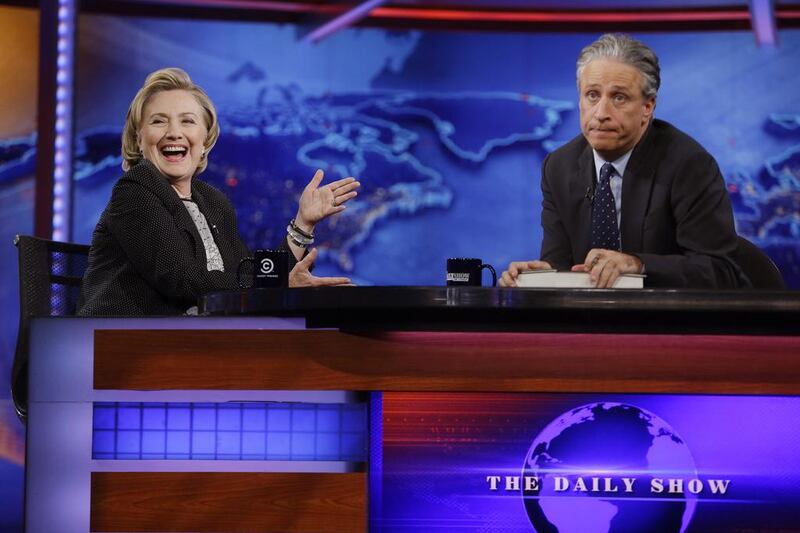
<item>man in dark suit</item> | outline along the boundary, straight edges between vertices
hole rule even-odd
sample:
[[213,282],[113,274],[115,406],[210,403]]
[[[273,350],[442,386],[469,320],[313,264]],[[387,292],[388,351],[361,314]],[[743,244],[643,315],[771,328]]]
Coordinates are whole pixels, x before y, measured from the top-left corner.
[[576,65],[582,134],[546,157],[542,167],[543,208],[542,213],[543,239],[540,260],[512,262],[501,277],[500,286],[514,286],[521,270],[551,268],[588,272],[598,288],[611,287],[621,274],[646,274],[646,286],[724,288],[748,284],[731,257],[737,246],[732,209],[717,163],[697,142],[666,122],[652,118],[661,77],[657,57],[649,47],[626,35],[607,34],[582,50]]

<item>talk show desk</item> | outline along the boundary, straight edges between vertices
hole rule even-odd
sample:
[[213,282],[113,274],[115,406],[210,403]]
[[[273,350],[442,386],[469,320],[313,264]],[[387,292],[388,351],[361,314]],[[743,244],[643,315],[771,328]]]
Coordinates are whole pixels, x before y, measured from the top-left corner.
[[[568,290],[430,287],[357,287],[353,288],[269,289],[212,293],[202,299],[199,317],[139,318],[36,318],[32,323],[26,486],[26,531],[210,531],[353,532],[369,530],[371,472],[380,452],[381,392],[654,393],[800,396],[800,293],[748,291]],[[362,457],[247,459],[240,436],[240,457],[194,457],[193,418],[172,432],[170,409],[203,409],[234,404],[243,412],[261,403],[272,406],[363,406],[365,441]],[[147,410],[164,413],[165,431],[147,431]],[[144,454],[146,439],[162,438],[164,457]],[[124,428],[120,412],[136,408],[146,414]],[[139,435],[131,453],[114,455],[130,435]],[[170,439],[190,441],[189,450],[171,449]],[[101,424],[114,422],[115,437],[101,437],[111,430]]]

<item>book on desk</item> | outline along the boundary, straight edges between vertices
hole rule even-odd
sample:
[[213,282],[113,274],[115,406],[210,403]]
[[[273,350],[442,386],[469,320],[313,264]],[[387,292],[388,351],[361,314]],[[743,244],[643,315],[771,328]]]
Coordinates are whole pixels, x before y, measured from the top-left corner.
[[[520,272],[517,281],[517,287],[534,288],[594,288],[595,284],[591,279],[589,273],[583,272],[558,271],[554,269],[543,269],[541,270],[527,270]],[[619,277],[614,283],[613,288],[618,289],[642,289],[645,276],[637,274],[626,274]]]

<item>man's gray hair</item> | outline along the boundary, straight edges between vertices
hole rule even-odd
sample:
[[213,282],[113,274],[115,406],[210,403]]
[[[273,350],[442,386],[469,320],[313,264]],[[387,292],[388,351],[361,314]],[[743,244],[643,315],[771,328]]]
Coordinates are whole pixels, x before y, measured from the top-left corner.
[[639,70],[643,77],[642,90],[643,96],[647,99],[655,97],[660,86],[660,69],[657,56],[648,46],[628,35],[622,34],[604,34],[594,42],[583,49],[578,57],[576,74],[578,87],[580,91],[580,80],[583,69],[593,60],[604,58],[613,59],[629,65]]

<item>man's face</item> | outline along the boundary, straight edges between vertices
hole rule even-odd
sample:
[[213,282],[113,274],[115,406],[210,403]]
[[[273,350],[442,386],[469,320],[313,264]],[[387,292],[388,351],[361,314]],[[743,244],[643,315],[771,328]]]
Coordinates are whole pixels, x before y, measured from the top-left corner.
[[581,73],[580,82],[580,118],[582,133],[592,147],[607,161],[613,161],[632,149],[642,137],[652,116],[655,105],[655,98],[645,99],[642,94],[642,75],[636,68],[613,59],[597,59],[590,62]]

